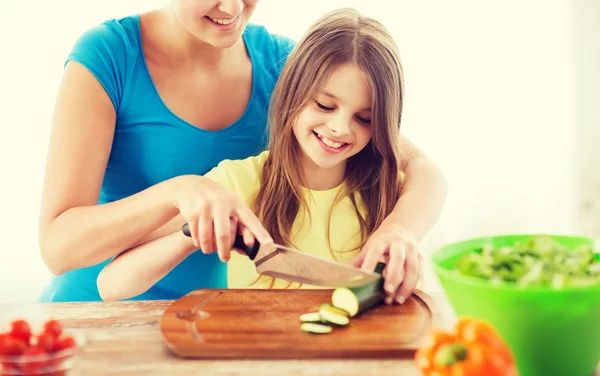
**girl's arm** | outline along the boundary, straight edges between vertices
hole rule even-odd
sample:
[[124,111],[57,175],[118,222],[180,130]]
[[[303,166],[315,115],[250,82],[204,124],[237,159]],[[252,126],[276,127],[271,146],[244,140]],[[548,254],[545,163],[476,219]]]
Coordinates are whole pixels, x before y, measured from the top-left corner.
[[155,284],[187,257],[196,250],[192,240],[180,231],[176,231],[130,249],[120,254],[104,267],[97,279],[97,284],[100,296],[104,301],[126,299],[143,293]]
[[[155,284],[187,257],[196,250],[192,240],[188,237],[178,228],[177,230],[143,244],[135,246],[117,256],[103,268],[97,279],[97,285],[101,298],[106,301],[111,300],[121,300],[137,296],[145,292]],[[237,226],[238,222],[237,218],[231,218],[231,236],[232,242],[228,247],[231,251],[233,244],[233,240],[236,234],[236,228],[243,235],[246,244],[253,244],[254,239],[246,227],[242,225]],[[241,251],[234,250],[244,255]]]

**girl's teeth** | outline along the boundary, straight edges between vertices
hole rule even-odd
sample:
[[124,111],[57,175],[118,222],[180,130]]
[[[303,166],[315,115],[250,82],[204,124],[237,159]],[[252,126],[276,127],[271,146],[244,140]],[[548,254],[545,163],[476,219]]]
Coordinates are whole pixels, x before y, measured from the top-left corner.
[[318,135],[318,136],[322,141],[324,143],[328,146],[336,148],[338,148],[345,144],[344,143],[336,142],[333,141],[321,135]]
[[216,23],[226,25],[230,24],[234,22],[236,18],[224,19],[208,17],[211,18],[209,19]]

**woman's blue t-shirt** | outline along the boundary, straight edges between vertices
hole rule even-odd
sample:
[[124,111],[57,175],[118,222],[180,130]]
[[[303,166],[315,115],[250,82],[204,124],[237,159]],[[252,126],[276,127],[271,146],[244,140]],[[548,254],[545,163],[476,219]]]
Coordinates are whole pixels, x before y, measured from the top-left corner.
[[[124,198],[170,178],[184,174],[205,174],[224,159],[241,159],[258,154],[265,149],[268,141],[267,122],[268,107],[272,92],[286,59],[295,44],[291,39],[269,33],[263,26],[249,24],[242,35],[252,64],[253,75],[251,97],[243,115],[234,123],[220,131],[208,131],[197,128],[172,113],[161,99],[154,85],[145,62],[141,41],[139,16],[135,15],[116,20],[110,20],[83,33],[75,44],[67,60],[80,62],[91,71],[105,89],[113,103],[117,116],[114,139],[100,194],[99,205]],[[196,288],[227,288],[227,265],[220,262],[216,253],[208,255],[195,251],[148,291],[132,299],[177,299]],[[76,301],[101,301],[96,282],[98,274],[109,260],[94,266],[75,270],[52,278],[39,300],[43,302]],[[95,236],[105,236],[100,232]]]

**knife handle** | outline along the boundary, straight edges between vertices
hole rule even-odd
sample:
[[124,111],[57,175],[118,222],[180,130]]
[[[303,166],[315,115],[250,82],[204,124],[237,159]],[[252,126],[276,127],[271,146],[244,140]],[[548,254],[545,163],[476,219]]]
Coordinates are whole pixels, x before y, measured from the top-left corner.
[[[237,234],[233,246],[233,248],[237,249],[246,253],[251,260],[254,260],[258,251],[260,247],[260,243],[255,238],[255,242],[252,247],[246,245],[241,234]],[[189,228],[189,224],[186,223],[182,228],[182,231],[186,236],[191,237],[191,234]]]

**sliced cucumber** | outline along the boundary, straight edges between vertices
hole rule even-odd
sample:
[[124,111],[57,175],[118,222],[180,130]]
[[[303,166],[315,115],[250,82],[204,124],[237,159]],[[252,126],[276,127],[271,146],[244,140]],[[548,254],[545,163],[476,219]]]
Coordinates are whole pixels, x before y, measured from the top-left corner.
[[[336,288],[332,295],[332,302],[333,306],[346,311],[352,317],[357,315],[380,303],[385,297],[385,293],[383,289],[383,278],[379,278],[378,280],[370,284],[356,288]],[[376,272],[381,274],[385,265],[385,264],[379,262],[375,271]]]
[[332,302],[335,306],[340,308],[348,312],[352,318],[354,316],[359,312],[359,303],[357,298],[353,292],[348,288],[336,288],[332,295]]
[[303,322],[312,322],[314,323],[321,322],[321,317],[319,314],[319,312],[310,312],[312,313],[307,313],[300,315],[299,319]]
[[327,310],[338,315],[349,317],[350,316],[348,312],[344,310],[334,306],[330,304],[323,304],[322,306],[321,304],[320,310]]
[[324,334],[331,333],[333,329],[332,327],[327,325],[315,323],[306,322],[301,325],[301,330],[305,332],[319,334]]
[[319,314],[322,320],[326,322],[342,326],[349,324],[349,319],[348,314],[344,313],[339,313],[340,310],[334,307],[324,306],[319,310]]

